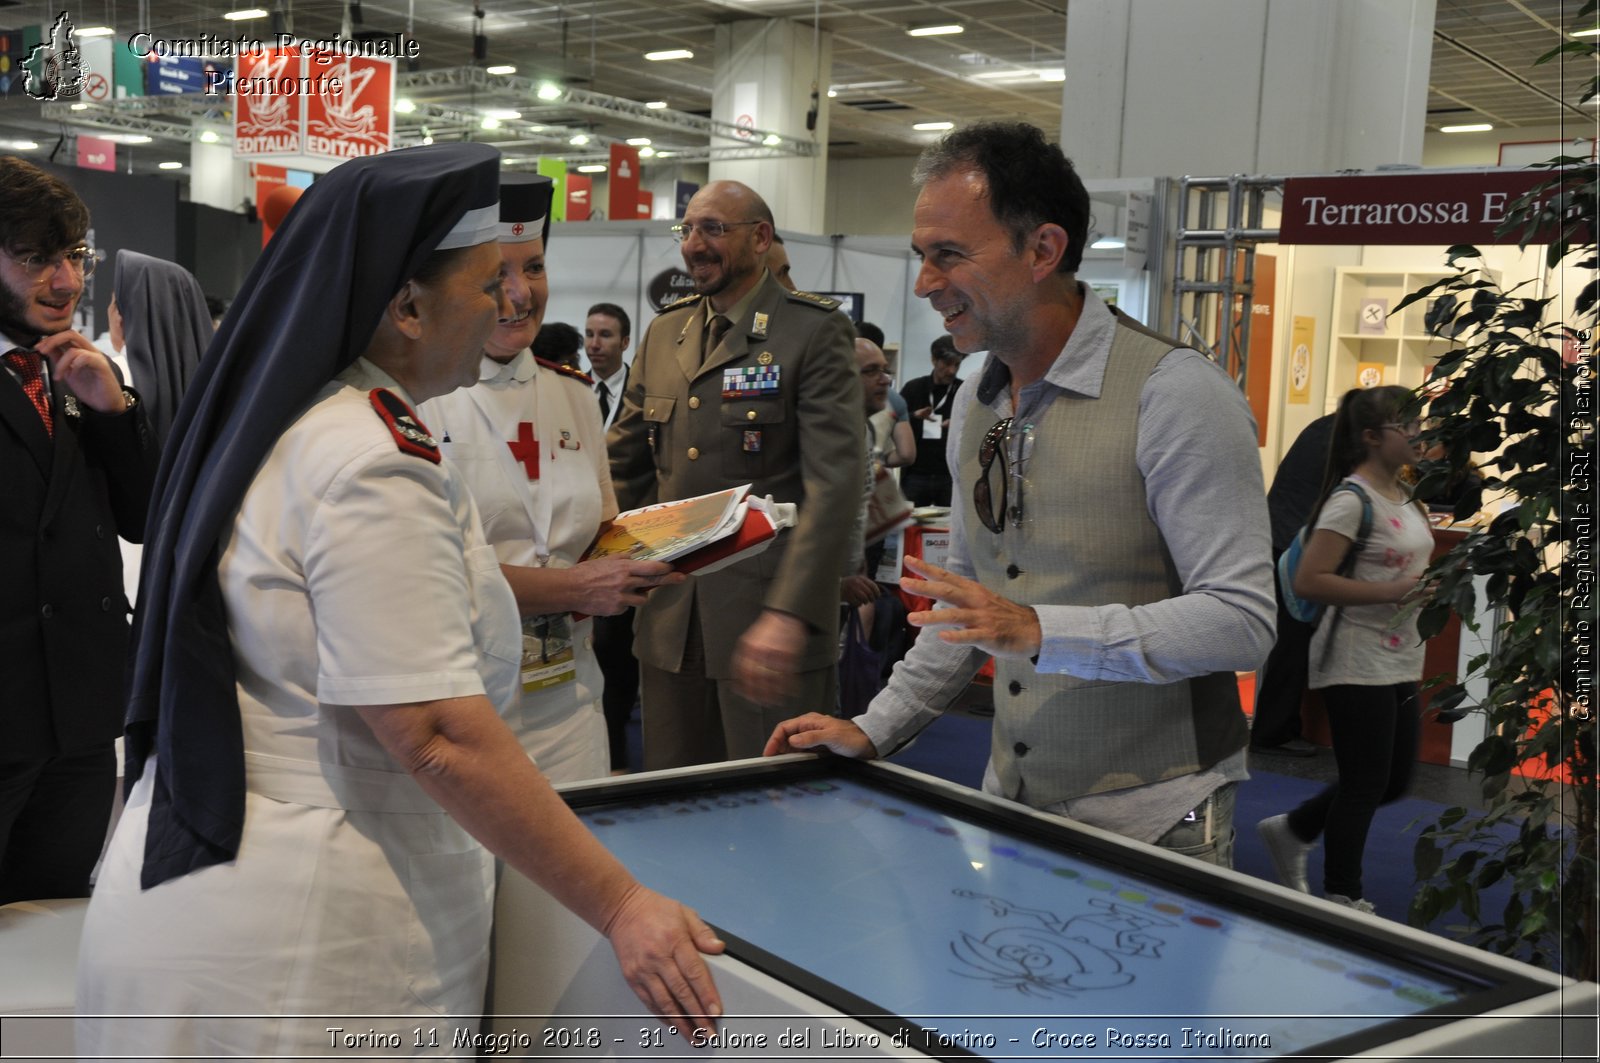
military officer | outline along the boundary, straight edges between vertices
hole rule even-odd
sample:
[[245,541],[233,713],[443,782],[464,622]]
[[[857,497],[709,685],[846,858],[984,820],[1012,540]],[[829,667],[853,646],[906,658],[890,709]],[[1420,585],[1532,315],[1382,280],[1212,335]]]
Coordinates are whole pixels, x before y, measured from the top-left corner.
[[650,769],[760,755],[766,736],[791,707],[833,711],[838,617],[838,580],[859,496],[864,436],[851,323],[828,298],[783,289],[762,264],[773,238],[773,216],[759,195],[739,182],[716,181],[697,192],[676,228],[697,293],[671,306],[652,323],[637,352],[621,412],[608,438],[613,483],[623,509],[751,483],[755,494],[799,503],[799,523],[760,555],[678,586],[660,587],[639,610],[634,651],[640,660],[645,768]]

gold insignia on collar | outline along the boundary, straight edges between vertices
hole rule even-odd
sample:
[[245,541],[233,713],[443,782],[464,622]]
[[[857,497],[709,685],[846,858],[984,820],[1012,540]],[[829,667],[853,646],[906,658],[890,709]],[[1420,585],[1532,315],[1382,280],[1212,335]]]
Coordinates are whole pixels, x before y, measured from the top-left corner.
[[769,315],[764,312],[757,312],[754,316],[752,328],[752,335],[756,338],[765,338],[767,334]]
[[758,363],[762,365],[767,365],[771,364],[773,360],[773,354],[769,351],[762,351],[757,358]]

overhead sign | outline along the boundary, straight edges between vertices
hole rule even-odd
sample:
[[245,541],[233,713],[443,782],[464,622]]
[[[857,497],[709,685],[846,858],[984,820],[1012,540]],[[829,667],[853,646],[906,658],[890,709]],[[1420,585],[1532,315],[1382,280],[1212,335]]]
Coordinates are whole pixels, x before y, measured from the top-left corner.
[[1419,245],[1488,244],[1516,239],[1495,236],[1513,201],[1550,177],[1548,170],[1513,170],[1496,172],[1394,174],[1291,178],[1285,180],[1279,242],[1285,244]]
[[611,220],[632,220],[637,218],[640,189],[640,160],[637,148],[625,144],[613,143],[609,145],[609,166],[607,218]]
[[283,48],[241,52],[231,87],[235,104],[234,156],[322,172],[343,160],[384,153],[393,146],[393,113],[395,66],[393,58],[351,55],[291,46]]

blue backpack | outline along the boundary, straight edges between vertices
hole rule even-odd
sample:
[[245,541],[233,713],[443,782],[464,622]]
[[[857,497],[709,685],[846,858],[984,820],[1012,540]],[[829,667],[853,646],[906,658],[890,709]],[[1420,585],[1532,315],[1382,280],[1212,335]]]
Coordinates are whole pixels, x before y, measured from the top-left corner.
[[[1286,611],[1296,620],[1313,625],[1319,621],[1325,609],[1325,605],[1301,598],[1294,592],[1294,578],[1311,532],[1310,527],[1302,527],[1279,557],[1277,565],[1277,578]],[[1370,498],[1363,489],[1351,483],[1340,483],[1328,497],[1341,491],[1351,491],[1360,498],[1362,507],[1360,523],[1356,537],[1336,571],[1338,576],[1348,576],[1354,567],[1357,554],[1367,547],[1373,524],[1373,510]]]

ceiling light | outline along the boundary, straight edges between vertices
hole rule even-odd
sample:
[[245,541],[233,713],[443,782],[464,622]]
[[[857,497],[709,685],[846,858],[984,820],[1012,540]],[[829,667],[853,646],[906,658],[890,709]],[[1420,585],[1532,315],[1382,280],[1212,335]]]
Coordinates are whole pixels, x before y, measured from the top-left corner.
[[915,27],[909,27],[906,31],[907,35],[915,37],[947,35],[952,35],[964,33],[964,26],[957,24],[944,24]]
[[659,159],[665,159],[673,157],[675,153],[667,151],[661,151],[656,153],[655,157]]
[[515,121],[522,117],[521,112],[509,109],[489,109],[483,112],[486,117],[491,117],[501,121]]
[[1034,76],[1034,71],[1014,69],[1005,69],[976,72],[969,76],[973,78],[990,80],[1027,78]]
[[549,82],[542,82],[538,87],[536,93],[538,99],[546,101],[551,101],[559,99],[564,95],[564,91],[559,85]]
[[158,164],[159,169],[166,170],[177,170],[182,168],[184,164],[178,161],[164,161]]
[[830,88],[827,93],[827,97],[831,99],[838,97],[838,92],[836,89]]
[[779,135],[774,133],[770,133],[763,139],[763,145],[771,147],[781,145],[782,139]]
[[29,140],[16,140],[7,142],[6,143],[8,147],[16,150],[27,151],[37,150],[40,146],[37,142]]
[[145,144],[151,143],[152,139],[150,136],[138,134],[111,134],[108,138],[128,145]]
[[1493,130],[1494,126],[1489,123],[1471,123],[1464,124],[1441,126],[1439,131],[1443,133],[1456,133],[1485,132]]
[[113,28],[106,26],[95,26],[86,28],[76,29],[75,35],[80,38],[88,38],[110,36],[114,35],[115,32]]
[[645,137],[627,138],[626,143],[631,146],[640,147],[650,145],[652,142],[651,138]]
[[928,122],[915,123],[912,128],[918,131],[944,131],[954,128],[954,123],[949,121],[934,121]]
[[1600,35],[1600,27],[1570,32],[1570,36],[1576,38],[1587,37]]
[[581,173],[601,173],[606,171],[607,167],[603,164],[586,164],[577,167],[577,171]]
[[421,139],[421,144],[424,146],[432,145],[435,141],[431,135],[426,135]]
[[501,76],[507,76],[515,74],[517,69],[514,65],[503,64],[489,66],[485,68],[485,72],[490,75]]
[[662,61],[694,58],[694,52],[687,49],[668,49],[645,53],[644,58],[649,61]]
[[70,109],[73,111],[83,111],[89,109],[90,105],[86,103],[78,102],[70,105]]
[[1091,249],[1102,250],[1106,250],[1121,249],[1125,248],[1125,241],[1121,238],[1109,236],[1102,236],[1089,245]]
[[218,142],[220,138],[218,133],[210,129],[201,131],[198,137],[200,142],[209,144]]
[[669,106],[667,101],[650,101],[643,104],[647,109],[656,110],[666,109]]
[[1052,82],[1064,82],[1066,78],[1066,74],[1064,68],[1051,68],[1038,71],[1038,76],[1041,81]]
[[484,130],[492,131],[500,128],[501,124],[499,119],[491,115],[484,115],[480,122],[480,127]]
[[241,21],[267,17],[268,13],[265,9],[257,8],[249,8],[225,13],[221,16],[226,20],[233,21]]
[[569,144],[575,146],[582,146],[586,145],[590,142],[590,138],[587,134],[579,133],[572,136],[569,140]]
[[651,147],[647,145],[641,148],[638,153],[640,158],[653,158],[656,154],[655,150]]

